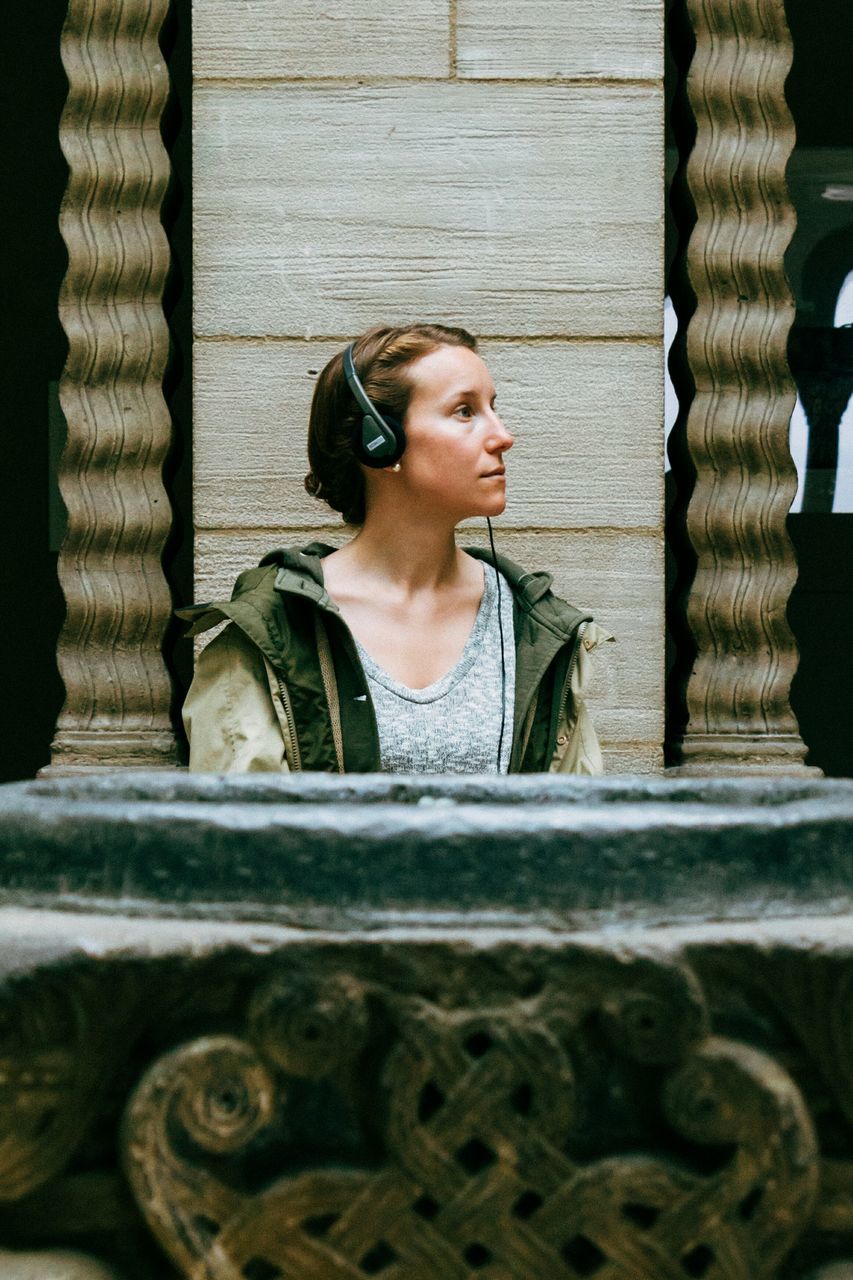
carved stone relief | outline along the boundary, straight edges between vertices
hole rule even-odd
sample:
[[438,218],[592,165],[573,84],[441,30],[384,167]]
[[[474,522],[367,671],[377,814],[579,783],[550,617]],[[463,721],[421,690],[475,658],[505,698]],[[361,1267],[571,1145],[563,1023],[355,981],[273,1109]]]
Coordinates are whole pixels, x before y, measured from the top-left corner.
[[[262,982],[251,999],[244,1034],[198,1038],[173,1050],[148,1069],[130,1103],[124,1129],[125,1163],[132,1189],[154,1233],[186,1276],[260,1279],[382,1275],[387,1280],[474,1276],[627,1278],[772,1276],[814,1211],[819,1166],[813,1127],[796,1086],[781,1066],[750,1046],[710,1034],[704,1000],[690,972],[676,967],[628,966],[599,957],[530,995],[505,993],[478,1007],[396,992],[348,971],[333,972],[315,983]],[[323,1112],[334,1118],[341,1145],[315,1168],[295,1128]]]
[[141,992],[118,975],[112,975],[109,998],[114,1004],[107,1018],[103,1013],[104,992],[102,980],[93,974],[78,974],[70,984],[61,974],[47,973],[36,979],[29,974],[0,986],[0,1206],[17,1201],[60,1172],[78,1147],[104,1103],[106,1089],[127,1053]]
[[265,956],[242,951],[151,961],[66,962],[16,980],[3,1024],[4,1136],[0,1149],[0,1241],[19,1271],[34,1253],[79,1252],[126,1280],[263,1280],[379,1276],[386,1280],[495,1280],[662,1280],[841,1280],[853,1252],[853,1124],[842,1117],[853,1083],[844,1009],[851,979],[849,955],[731,945],[690,947],[670,956],[601,941],[596,945],[447,942],[302,943]]

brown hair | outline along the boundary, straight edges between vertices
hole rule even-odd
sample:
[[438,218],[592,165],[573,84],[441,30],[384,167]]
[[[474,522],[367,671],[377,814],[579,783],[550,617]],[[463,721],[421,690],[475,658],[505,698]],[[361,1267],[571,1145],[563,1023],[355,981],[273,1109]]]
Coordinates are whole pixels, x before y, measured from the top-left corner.
[[[363,469],[353,453],[352,438],[362,413],[345,378],[342,350],[331,358],[320,373],[314,391],[310,412],[308,438],[309,471],[305,478],[306,491],[341,513],[346,523],[360,526],[365,520],[365,487]],[[477,349],[477,339],[465,329],[433,324],[413,324],[397,327],[375,326],[356,339],[353,354],[355,370],[368,396],[381,412],[383,407],[403,421],[414,389],[406,369],[413,362],[443,345]]]

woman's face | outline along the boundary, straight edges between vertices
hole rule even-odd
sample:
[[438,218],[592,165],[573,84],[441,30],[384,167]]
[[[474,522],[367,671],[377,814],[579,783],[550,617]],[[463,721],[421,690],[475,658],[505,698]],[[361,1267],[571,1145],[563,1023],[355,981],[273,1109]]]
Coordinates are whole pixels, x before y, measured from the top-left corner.
[[404,420],[407,443],[401,463],[407,488],[427,509],[458,520],[475,515],[500,515],[506,506],[506,483],[503,456],[512,446],[513,438],[496,411],[494,383],[481,357],[466,347],[442,346],[415,361],[408,369],[414,388]]

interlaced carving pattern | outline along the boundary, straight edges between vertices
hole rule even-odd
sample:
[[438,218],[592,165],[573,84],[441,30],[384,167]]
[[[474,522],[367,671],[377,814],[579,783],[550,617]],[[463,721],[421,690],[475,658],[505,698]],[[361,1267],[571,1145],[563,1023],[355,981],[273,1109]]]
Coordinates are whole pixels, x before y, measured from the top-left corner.
[[[125,1164],[138,1201],[163,1245],[188,1277],[222,1280],[365,1280],[426,1280],[487,1277],[491,1280],[645,1280],[771,1276],[809,1218],[816,1193],[817,1153],[810,1122],[794,1083],[777,1064],[753,1048],[709,1035],[704,1007],[692,976],[679,970],[601,977],[590,960],[575,991],[545,989],[529,1001],[513,995],[475,1012],[361,984],[354,974],[334,974],[307,984],[264,986],[251,1004],[245,1038],[223,1036],[197,1040],[161,1058],[142,1080],[125,1119]],[[362,1142],[360,1160],[313,1156],[294,1136],[311,1088],[334,1117],[350,1115]],[[582,1130],[609,1126],[600,1098],[627,1127],[623,1150],[579,1157]],[[637,1142],[642,1109],[652,1109],[658,1149]],[[593,1098],[600,1114],[584,1116]]]

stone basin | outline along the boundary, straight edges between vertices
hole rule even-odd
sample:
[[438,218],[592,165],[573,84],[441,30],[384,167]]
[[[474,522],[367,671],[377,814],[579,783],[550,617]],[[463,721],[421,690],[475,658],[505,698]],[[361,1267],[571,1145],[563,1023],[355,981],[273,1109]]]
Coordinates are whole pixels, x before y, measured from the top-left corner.
[[504,778],[294,775],[214,776],[165,771],[32,781],[0,788],[0,904],[74,907],[94,911],[289,923],[305,927],[380,927],[398,922],[535,924],[563,929],[848,913],[853,905],[853,780],[680,779],[631,777],[583,779],[535,775]]
[[853,781],[661,778],[205,776],[166,771],[37,780],[0,789],[0,1277],[84,1275],[159,1280],[213,1275],[244,1280],[378,1276],[383,1280],[576,1280],[580,1277],[829,1280],[853,1269],[853,874]]

